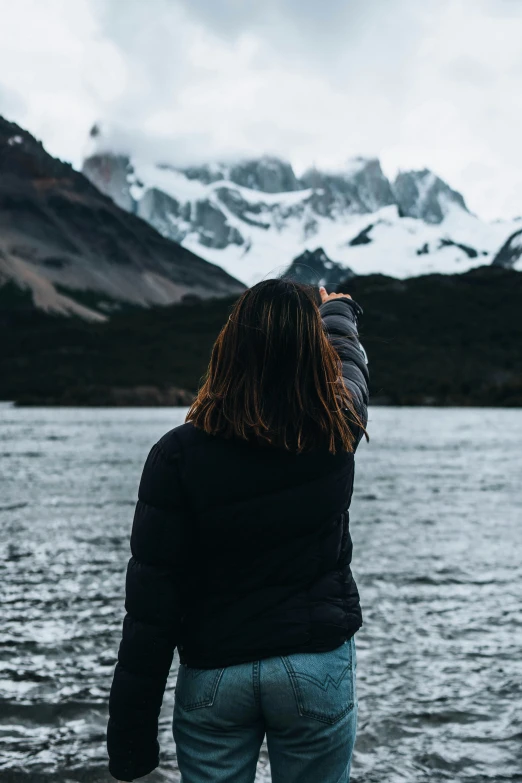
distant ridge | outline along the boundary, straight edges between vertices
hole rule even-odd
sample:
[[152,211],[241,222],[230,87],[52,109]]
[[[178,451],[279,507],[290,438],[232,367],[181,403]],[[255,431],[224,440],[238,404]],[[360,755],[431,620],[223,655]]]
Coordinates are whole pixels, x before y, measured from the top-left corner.
[[360,274],[381,273],[401,278],[434,272],[453,273],[490,263],[502,244],[522,224],[512,221],[484,222],[470,212],[463,196],[430,170],[401,171],[393,182],[385,175],[377,158],[354,157],[334,171],[312,167],[298,177],[289,162],[271,155],[180,167],[164,161],[150,162],[109,150],[102,127],[97,126],[90,142],[91,150],[82,167],[85,174],[120,206],[144,218],[160,232],[250,284],[268,276],[280,273],[293,259],[322,247],[326,255]]
[[0,288],[10,282],[31,293],[32,305],[47,312],[64,315],[73,315],[89,320],[104,320],[110,312],[123,306],[165,305],[181,301],[186,296],[205,298],[231,295],[245,289],[242,284],[223,270],[161,235],[146,222],[122,209],[93,186],[89,180],[70,166],[50,156],[33,136],[18,126],[0,117]]

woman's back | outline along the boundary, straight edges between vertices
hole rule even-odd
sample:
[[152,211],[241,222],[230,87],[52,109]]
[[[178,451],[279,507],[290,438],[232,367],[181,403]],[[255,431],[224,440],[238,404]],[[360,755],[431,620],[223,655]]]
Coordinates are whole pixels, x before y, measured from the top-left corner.
[[[177,507],[177,516],[170,516],[167,524],[181,527],[173,545],[185,553],[178,565],[186,615],[179,631],[178,647],[182,663],[203,668],[228,665],[295,649],[314,651],[332,649],[358,630],[361,620],[357,593],[350,573],[351,543],[348,528],[348,512],[353,482],[353,453],[330,454],[325,448],[297,455],[271,447],[208,435],[187,422],[164,436],[156,448],[158,461],[164,463],[163,483],[147,485],[147,470],[139,494],[143,502],[136,521],[138,526],[162,525],[161,504]],[[159,564],[166,556],[165,537],[157,537]],[[179,545],[181,537],[186,537],[182,549]]]
[[[348,297],[329,299],[318,309],[307,290],[281,281],[265,281],[244,294],[215,344],[207,378],[185,424],[170,431],[152,448],[142,473],[134,519],[126,586],[126,616],[111,693],[108,741],[111,774],[127,781],[145,775],[158,765],[157,720],[175,648],[180,658],[174,725],[184,783],[247,781],[265,731],[279,761],[279,779],[286,783],[315,781],[322,762],[317,750],[306,769],[291,761],[296,752],[304,759],[307,741],[339,743],[339,753],[330,756],[332,780],[340,780],[339,768],[347,775],[355,731],[354,636],[362,621],[358,593],[350,569],[352,551],[348,513],[354,481],[354,453],[366,426],[368,397],[366,357],[357,335],[357,316],[362,310]],[[241,742],[228,748],[227,742],[240,734],[249,746],[249,772],[239,777],[234,770],[241,757]],[[282,674],[292,696],[295,711],[281,714]],[[244,703],[237,683],[246,681],[255,701]],[[209,778],[207,766],[222,756],[223,770]],[[317,732],[317,722],[336,725],[336,733]],[[231,698],[246,708],[230,718]],[[209,745],[215,743],[208,757],[196,750]]]

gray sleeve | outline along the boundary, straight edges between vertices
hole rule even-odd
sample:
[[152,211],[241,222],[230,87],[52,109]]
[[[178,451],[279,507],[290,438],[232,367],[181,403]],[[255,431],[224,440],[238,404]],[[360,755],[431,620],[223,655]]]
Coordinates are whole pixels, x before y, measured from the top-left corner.
[[[368,361],[366,353],[359,339],[358,330],[358,317],[363,313],[362,309],[354,300],[346,298],[338,298],[326,302],[320,306],[319,310],[330,342],[340,357],[342,364],[342,374],[345,385],[352,397],[355,409],[365,427],[368,419],[369,383]],[[355,424],[352,428],[358,445],[363,433],[362,429]]]

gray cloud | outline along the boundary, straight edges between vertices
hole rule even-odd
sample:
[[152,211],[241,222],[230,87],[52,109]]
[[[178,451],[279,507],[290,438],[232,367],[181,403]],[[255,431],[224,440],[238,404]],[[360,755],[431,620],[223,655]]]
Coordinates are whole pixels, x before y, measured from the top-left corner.
[[[422,32],[428,28],[431,17],[427,4],[422,9],[410,0],[373,0],[371,6],[364,0],[332,0],[326,5],[310,0],[267,0],[263,3],[240,3],[228,0],[217,3],[210,0],[155,0],[154,6],[141,0],[128,0],[123,11],[120,2],[97,0],[95,6],[104,34],[117,45],[129,69],[129,90],[107,108],[104,115],[112,124],[126,127],[117,137],[144,150],[147,145],[144,118],[168,106],[173,113],[187,111],[182,96],[207,88],[209,99],[208,129],[205,140],[205,117],[198,128],[187,132],[172,126],[170,138],[171,155],[175,158],[192,155],[225,155],[233,153],[275,151],[290,157],[296,148],[315,145],[321,91],[332,102],[338,92],[339,116],[324,120],[344,126],[345,150],[339,149],[339,158],[360,152],[378,153],[379,136],[370,125],[373,109],[377,106],[388,126],[389,144],[400,129],[392,119],[408,96],[408,76]],[[190,57],[191,42],[200,35],[231,51],[252,39],[258,46],[245,63],[238,58],[237,67],[213,74],[211,62],[203,67],[197,56]],[[219,101],[215,101],[216,94],[229,91],[250,72],[257,113],[242,112],[244,106],[236,105],[230,121],[236,120],[242,132],[231,132],[230,145],[226,141]],[[305,102],[299,95],[295,75],[315,82],[306,112]],[[291,111],[296,102],[300,105],[290,129],[282,112]],[[151,134],[151,147],[164,145],[158,134]],[[268,89],[259,88],[259,80],[265,78]],[[316,153],[321,156],[320,141]]]
[[3,24],[0,33],[0,107],[43,138],[50,150],[79,164],[90,124],[100,119],[106,127],[106,144],[151,160],[186,161],[267,152],[285,155],[299,168],[311,162],[334,166],[353,154],[379,154],[390,174],[399,167],[429,166],[463,190],[473,209],[489,216],[522,212],[519,140],[522,122],[522,61],[519,44],[522,28],[520,0],[347,0],[266,0],[262,3],[218,0],[54,0],[51,6],[34,0],[0,0]]
[[25,105],[24,99],[19,93],[7,86],[0,83],[0,113],[8,118],[19,116],[23,113]]

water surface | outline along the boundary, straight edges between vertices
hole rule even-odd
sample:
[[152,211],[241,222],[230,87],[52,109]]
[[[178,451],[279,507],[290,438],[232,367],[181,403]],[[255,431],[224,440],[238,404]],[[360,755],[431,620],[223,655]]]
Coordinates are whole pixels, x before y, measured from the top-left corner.
[[[364,625],[357,635],[360,717],[352,779],[355,783],[522,782],[522,410],[401,408],[376,408],[370,415],[371,444],[363,444],[357,456],[356,487],[351,517],[354,543],[354,571],[362,597]],[[107,700],[123,615],[124,572],[129,554],[128,541],[140,472],[149,447],[163,433],[184,420],[184,409],[17,409],[0,404],[0,576],[4,616],[0,646],[0,776],[3,783],[106,783],[105,733]],[[146,779],[154,783],[179,780],[170,730],[176,669],[174,663],[161,717],[162,768]],[[258,781],[270,780],[268,760],[263,750],[258,767]]]

